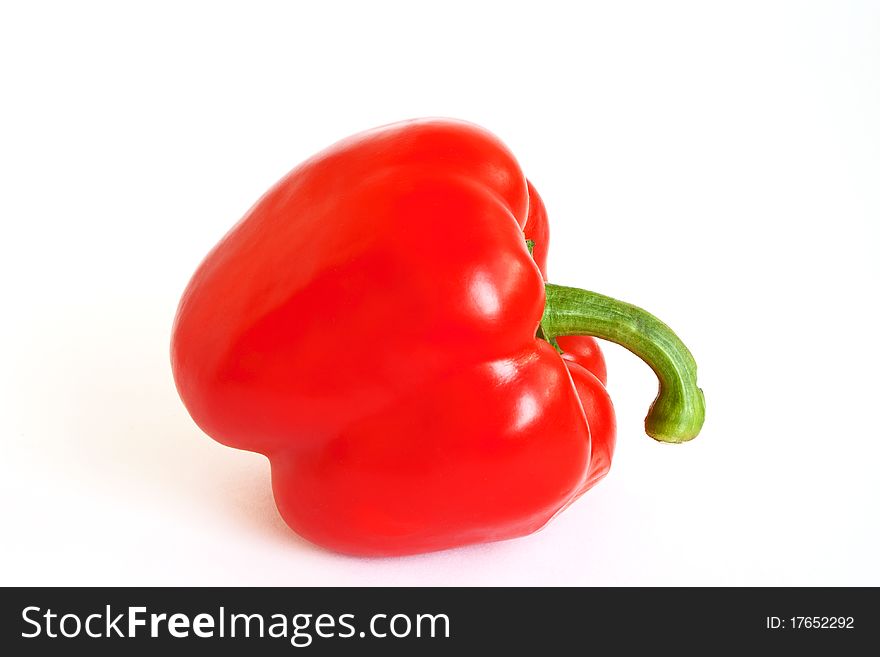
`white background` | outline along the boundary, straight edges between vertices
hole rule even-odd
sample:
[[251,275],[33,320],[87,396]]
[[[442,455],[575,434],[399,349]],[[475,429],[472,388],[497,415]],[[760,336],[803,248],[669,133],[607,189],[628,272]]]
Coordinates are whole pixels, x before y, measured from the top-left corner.
[[[569,585],[880,585],[877,260],[880,201],[880,4],[867,2],[607,3],[493,3],[473,1],[434,3],[146,3],[23,3],[0,10],[0,282],[3,302],[0,329],[1,584]],[[201,257],[266,188],[296,163],[345,135],[391,121],[425,115],[455,116],[483,124],[507,142],[544,197],[552,219],[551,280],[605,292],[649,308],[674,327],[696,355],[709,408],[703,434],[686,446],[659,446],[643,434],[642,421],[657,385],[648,367],[615,345],[606,350],[619,427],[616,461],[608,478],[534,537],[410,558],[365,560],[335,555],[309,545],[287,529],[273,507],[265,458],[216,445],[193,425],[174,390],[168,358],[169,331],[179,295]]]

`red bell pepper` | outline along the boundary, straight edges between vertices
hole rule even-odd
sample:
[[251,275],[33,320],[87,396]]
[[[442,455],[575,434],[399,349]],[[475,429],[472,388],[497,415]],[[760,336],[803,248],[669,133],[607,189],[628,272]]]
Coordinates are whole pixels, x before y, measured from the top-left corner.
[[543,279],[549,232],[543,203],[506,147],[488,131],[464,122],[431,119],[389,125],[345,139],[301,164],[270,189],[204,259],[183,294],[173,329],[172,366],[179,394],[198,426],[222,444],[263,453],[271,462],[274,497],[282,517],[299,535],[330,549],[360,555],[399,555],[515,537],[536,531],[608,472],[615,438],[615,415],[605,387],[605,362],[593,336],[614,341],[641,356],[659,376],[660,390],[645,422],[648,434],[664,442],[681,442],[695,437],[703,422],[704,404],[692,356],[669,328],[641,309],[591,292],[546,284]]

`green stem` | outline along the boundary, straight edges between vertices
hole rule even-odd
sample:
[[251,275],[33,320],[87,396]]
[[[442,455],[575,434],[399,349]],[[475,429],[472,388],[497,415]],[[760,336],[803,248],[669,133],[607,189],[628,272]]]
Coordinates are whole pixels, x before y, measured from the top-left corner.
[[645,428],[649,436],[661,442],[678,443],[693,439],[699,432],[704,421],[705,407],[704,396],[696,381],[697,367],[693,357],[687,348],[668,326],[646,311],[627,303],[596,293],[575,288],[547,284],[545,309],[540,325],[545,338],[549,341],[559,336],[572,335],[588,335],[615,342],[637,355],[651,367],[659,379],[659,392],[652,405],[645,420]]

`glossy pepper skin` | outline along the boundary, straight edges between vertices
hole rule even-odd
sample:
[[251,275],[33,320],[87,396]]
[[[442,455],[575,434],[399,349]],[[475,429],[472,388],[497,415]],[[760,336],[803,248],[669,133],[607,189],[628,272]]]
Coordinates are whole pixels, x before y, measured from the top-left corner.
[[195,422],[223,445],[264,453],[271,462],[274,497],[283,519],[301,536],[328,549],[356,555],[402,555],[521,536],[537,530],[609,471],[615,436],[615,414],[605,388],[605,364],[595,339],[577,335],[556,337],[561,353],[538,334],[545,307],[544,269],[549,235],[544,205],[508,149],[488,131],[466,122],[430,119],[393,124],[344,139],[298,166],[267,192],[205,258],[184,292],[173,328],[172,367],[179,393]]

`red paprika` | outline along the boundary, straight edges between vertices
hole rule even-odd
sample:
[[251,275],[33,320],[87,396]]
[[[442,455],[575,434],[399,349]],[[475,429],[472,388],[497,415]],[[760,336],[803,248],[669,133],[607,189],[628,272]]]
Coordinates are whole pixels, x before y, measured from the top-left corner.
[[447,120],[416,120],[386,126],[345,139],[296,167],[262,197],[205,258],[184,292],[173,329],[172,366],[180,396],[197,424],[210,436],[228,446],[260,452],[270,458],[275,501],[284,520],[304,538],[331,549],[359,555],[397,555],[516,537],[537,530],[608,472],[615,439],[614,411],[605,388],[605,363],[594,336],[619,342],[647,361],[660,378],[660,391],[646,419],[647,432],[659,440],[678,443],[695,437],[703,421],[704,405],[692,356],[670,329],[643,310],[591,292],[544,283],[549,230],[543,203],[506,147],[495,136],[472,124]]

